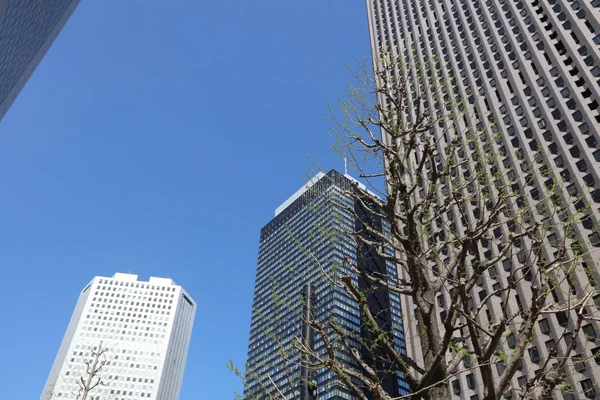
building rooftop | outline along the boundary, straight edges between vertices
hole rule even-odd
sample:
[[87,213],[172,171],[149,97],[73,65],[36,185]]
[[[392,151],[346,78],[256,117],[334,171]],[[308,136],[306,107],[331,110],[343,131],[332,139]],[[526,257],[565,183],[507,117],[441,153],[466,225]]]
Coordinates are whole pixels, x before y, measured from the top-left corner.
[[290,197],[285,201],[278,207],[276,208],[275,213],[275,217],[279,214],[284,210],[309,189],[327,174],[319,172],[311,179]]
[[[146,282],[144,281],[140,281],[137,274],[125,273],[116,273],[110,278],[121,281],[132,282]],[[177,286],[175,282],[172,279],[168,278],[150,277],[148,283],[159,285],[163,285],[167,286],[171,285],[173,286]]]
[[[278,207],[276,208],[274,217],[278,215],[300,197],[309,189],[313,186],[320,180],[328,174],[322,172],[318,172],[317,174]],[[379,196],[367,189],[366,185],[365,185],[353,177],[346,173],[347,174],[342,175],[349,180],[357,184],[359,189],[364,191],[377,198],[381,198]]]

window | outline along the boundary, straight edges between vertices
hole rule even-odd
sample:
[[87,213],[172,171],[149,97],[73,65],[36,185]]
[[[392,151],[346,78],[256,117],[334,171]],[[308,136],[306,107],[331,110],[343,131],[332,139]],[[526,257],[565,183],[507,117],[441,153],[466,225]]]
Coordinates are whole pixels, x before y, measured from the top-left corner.
[[584,326],[583,327],[583,331],[587,340],[592,341],[596,341],[597,337],[597,335],[594,327],[593,324],[588,324]]
[[444,296],[445,295],[441,294],[437,297],[437,302],[439,307],[443,307],[445,305],[445,301]]
[[475,379],[473,374],[470,374],[466,375],[467,386],[471,389],[473,389],[475,386]]
[[501,376],[506,367],[506,366],[503,361],[497,361],[496,363],[496,367],[498,375]]
[[539,324],[540,330],[543,334],[548,334],[550,331],[550,327],[547,318],[544,318],[540,320],[538,324]]
[[458,395],[461,393],[460,381],[457,379],[452,382],[452,388],[454,393]]
[[600,365],[600,347],[596,347],[591,350],[593,356],[596,363],[596,364]]
[[600,294],[593,296],[593,300],[595,305],[596,305],[597,308],[600,308]]
[[547,351],[550,356],[554,356],[557,354],[557,350],[555,341],[554,339],[550,339],[545,342],[545,346]]
[[593,383],[591,379],[585,379],[580,382],[581,386],[586,397],[589,398],[593,399],[595,397],[596,393],[594,381]]
[[526,386],[527,384],[527,377],[525,376],[521,376],[517,378],[518,384],[521,388]]
[[556,313],[557,322],[558,320],[559,325],[563,327],[567,326],[568,322],[568,318],[567,314],[563,311]]
[[588,236],[589,239],[591,244],[594,246],[600,246],[600,234],[597,232],[596,232],[589,235]]
[[583,355],[582,354],[578,354],[572,357],[573,360],[574,368],[577,372],[581,373],[585,371],[586,367],[586,366]]
[[507,337],[507,345],[511,348],[515,348],[516,346],[516,338],[514,334],[515,333],[510,333]]
[[[563,391],[562,394],[563,399],[566,400],[576,400],[575,396],[571,392]],[[564,388],[563,390],[565,390]]]
[[534,346],[528,349],[528,350],[531,361],[535,363],[539,362],[540,358],[539,352],[537,348],[537,346]]

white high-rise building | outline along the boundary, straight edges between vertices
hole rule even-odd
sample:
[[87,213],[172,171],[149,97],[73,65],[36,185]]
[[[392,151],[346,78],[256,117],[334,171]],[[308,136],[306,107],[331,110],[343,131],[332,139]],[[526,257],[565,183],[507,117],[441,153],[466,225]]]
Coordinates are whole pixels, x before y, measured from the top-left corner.
[[86,362],[93,362],[93,352],[101,348],[108,349],[99,359],[105,363],[99,374],[102,383],[89,392],[88,399],[125,400],[142,399],[177,400],[179,396],[196,308],[196,304],[184,290],[170,279],[151,277],[148,282],[138,281],[138,275],[117,273],[112,277],[95,277],[82,291],[40,399],[44,400],[67,399],[81,399],[80,380],[88,378]]

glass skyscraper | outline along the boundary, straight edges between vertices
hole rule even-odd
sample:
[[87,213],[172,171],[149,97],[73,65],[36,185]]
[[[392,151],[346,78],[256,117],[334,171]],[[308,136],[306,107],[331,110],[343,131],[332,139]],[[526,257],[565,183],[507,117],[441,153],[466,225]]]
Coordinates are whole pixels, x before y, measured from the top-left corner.
[[[494,165],[477,163],[478,148],[462,146],[465,155],[461,173],[465,176],[476,168],[495,168],[515,174],[515,183],[521,190],[525,204],[535,204],[540,194],[560,181],[564,188],[559,195],[561,203],[587,214],[576,227],[572,239],[584,244],[586,273],[578,271],[569,280],[571,286],[564,291],[582,297],[588,288],[595,288],[594,303],[585,310],[597,317],[600,306],[598,251],[600,246],[600,64],[600,0],[366,0],[372,51],[375,57],[399,55],[412,60],[439,60],[443,77],[449,77],[449,90],[443,95],[467,100],[474,120],[487,126],[481,138],[486,153],[495,155]],[[557,398],[600,398],[600,348],[593,337],[600,329],[597,322],[591,321],[574,339],[578,344],[570,355],[585,361],[569,363],[568,383],[572,389],[556,394]],[[540,360],[546,360],[557,342],[559,352],[565,352],[568,340],[560,342],[562,334],[569,335],[576,317],[573,312],[570,318],[561,320],[551,315],[541,320],[531,347],[540,353],[535,362],[526,356],[510,385],[517,389],[536,376]],[[479,291],[489,293],[506,284],[511,265],[519,265],[523,251],[515,256],[507,257],[498,265],[500,273],[482,277]],[[483,393],[477,373],[458,376],[451,381],[454,398],[479,399]],[[531,289],[522,283],[515,298],[508,299],[507,304],[489,302],[490,315],[501,314],[502,307],[517,310],[519,297],[530,307]],[[417,326],[413,320],[405,324],[408,354],[417,360],[421,357]],[[431,130],[440,153],[445,145],[443,128]],[[444,314],[447,300],[442,293],[438,299],[438,312]],[[411,298],[402,298],[405,315],[414,307]],[[549,240],[544,240],[544,251],[551,256],[556,251]],[[466,123],[457,120],[458,131],[465,130]],[[527,168],[533,164],[538,171],[534,177]],[[491,247],[483,250],[495,256],[499,253]],[[473,219],[476,211],[473,206],[466,217]],[[502,225],[501,232],[506,238],[510,229]],[[461,226],[460,217],[451,222]],[[555,301],[564,301],[559,292]],[[474,295],[475,307],[481,303]],[[542,216],[538,219],[556,221]]]
[[[359,227],[361,217],[376,218],[349,193],[360,191],[366,194],[366,188],[349,176],[333,170],[326,174],[319,173],[276,210],[274,219],[261,229],[248,354],[245,397],[249,399],[266,399],[270,393],[297,399],[300,393],[300,382],[293,380],[300,375],[300,357],[291,346],[293,340],[301,335],[303,305],[303,290],[309,285],[314,288],[313,316],[318,323],[332,318],[341,323],[346,329],[359,335],[363,326],[358,306],[344,291],[332,283],[339,275],[353,275],[350,266],[360,264],[369,270],[376,270],[392,283],[397,279],[396,265],[378,258],[368,246],[359,246],[346,232],[352,232]],[[399,351],[405,352],[399,295],[384,291],[378,293],[374,302],[380,325],[393,335]],[[332,399],[355,399],[327,369],[313,371],[312,377],[316,387],[316,396],[319,400]],[[388,373],[383,380],[385,390],[393,396],[408,393],[408,386],[397,372]],[[324,353],[323,340],[315,333],[314,338],[314,350],[320,354]],[[354,367],[352,359],[339,347],[337,356],[346,360],[347,365]],[[383,233],[390,229],[380,219],[375,224]]]
[[0,0],[0,119],[2,119],[48,50],[79,3],[79,0]]

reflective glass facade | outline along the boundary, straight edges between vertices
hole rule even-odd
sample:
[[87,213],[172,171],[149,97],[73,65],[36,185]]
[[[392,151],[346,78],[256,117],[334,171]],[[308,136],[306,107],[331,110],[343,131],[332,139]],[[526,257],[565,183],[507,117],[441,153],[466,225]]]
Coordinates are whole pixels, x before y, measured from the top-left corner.
[[0,0],[0,119],[2,118],[41,60],[78,4],[80,0]]
[[[357,215],[364,213],[347,192],[356,189],[351,178],[333,170],[326,174],[318,174],[316,183],[284,208],[278,215],[261,230],[248,354],[248,366],[246,398],[268,398],[266,391],[274,391],[275,387],[288,398],[298,399],[299,386],[289,385],[289,375],[297,377],[300,371],[298,365],[299,356],[290,347],[293,339],[299,337],[302,323],[302,289],[307,284],[312,284],[315,289],[315,299],[314,318],[320,322],[333,317],[349,330],[361,333],[361,319],[357,304],[342,290],[332,284],[324,277],[351,274],[347,263],[355,265],[360,260],[369,260],[364,266],[384,271],[391,283],[398,277],[395,266],[375,257],[358,257],[359,251],[364,255],[370,251],[364,247],[358,250],[350,238],[343,231],[353,231],[357,223]],[[380,315],[394,336],[399,351],[405,351],[399,295],[385,292],[376,300],[386,308]],[[316,372],[317,399],[355,399],[327,370],[320,370]],[[385,380],[386,390],[395,395],[408,393],[406,384],[400,375],[391,375]],[[315,335],[315,350],[320,353],[325,352],[322,339]],[[353,366],[351,357],[338,348],[339,356]],[[379,227],[384,231],[389,229],[379,220]],[[282,347],[290,352],[284,357],[281,352]]]

